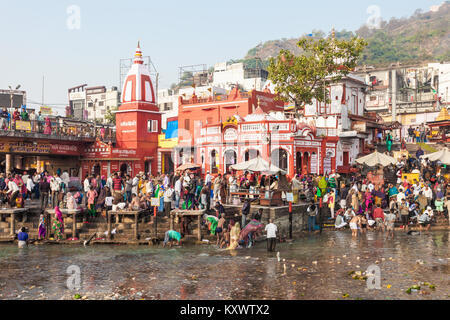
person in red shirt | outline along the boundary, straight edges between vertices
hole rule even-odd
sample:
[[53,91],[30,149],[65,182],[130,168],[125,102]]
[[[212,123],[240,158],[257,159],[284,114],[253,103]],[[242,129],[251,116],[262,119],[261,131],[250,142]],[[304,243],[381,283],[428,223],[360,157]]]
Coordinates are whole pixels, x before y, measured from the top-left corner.
[[375,219],[376,223],[376,228],[378,231],[380,227],[383,231],[384,233],[384,213],[380,206],[378,204],[375,210],[374,209],[373,218]]

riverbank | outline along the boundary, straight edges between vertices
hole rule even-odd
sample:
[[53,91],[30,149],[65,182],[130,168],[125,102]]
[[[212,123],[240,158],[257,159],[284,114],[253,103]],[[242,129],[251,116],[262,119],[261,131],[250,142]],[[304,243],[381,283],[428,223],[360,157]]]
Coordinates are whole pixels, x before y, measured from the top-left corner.
[[[321,235],[312,234],[293,241],[277,244],[277,249],[280,253],[280,263],[275,253],[267,253],[265,243],[257,243],[253,248],[230,251],[218,249],[214,246],[190,246],[163,248],[156,246],[105,245],[92,247],[62,245],[58,246],[43,246],[33,245],[24,250],[11,245],[0,244],[0,299],[73,299],[77,297],[87,299],[123,300],[136,299],[154,300],[187,299],[193,300],[202,299],[234,300],[271,299],[315,300],[321,299],[342,300],[390,300],[405,299],[422,300],[449,299],[448,285],[450,254],[450,231],[428,231],[419,236],[409,236],[405,233],[396,233],[396,238],[387,240],[382,233],[370,232],[353,240],[350,232],[326,232]],[[348,274],[352,271],[364,271],[371,265],[379,265],[381,274],[381,287],[377,290],[368,289],[365,281],[354,279]],[[79,288],[71,290],[67,287],[67,279],[72,275],[66,271],[71,266],[79,267],[81,279]],[[424,286],[418,292],[406,293],[407,289],[416,284],[425,282],[434,285],[434,289]]]

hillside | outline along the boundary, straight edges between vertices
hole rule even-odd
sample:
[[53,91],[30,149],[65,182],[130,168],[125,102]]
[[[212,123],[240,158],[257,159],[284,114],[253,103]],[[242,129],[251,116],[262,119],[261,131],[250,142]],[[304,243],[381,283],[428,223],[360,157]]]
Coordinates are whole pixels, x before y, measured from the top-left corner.
[[[354,32],[345,30],[336,31],[336,38],[348,38],[355,35],[365,38],[368,43],[359,64],[379,66],[386,65],[398,61],[402,63],[413,62],[436,61],[450,60],[450,1],[445,1],[437,12],[422,12],[418,9],[410,18],[393,18],[388,21],[381,21],[381,29],[369,29],[365,24]],[[268,58],[277,56],[281,49],[286,49],[298,54],[302,53],[296,45],[298,38],[267,41],[249,50],[245,58],[237,61],[243,62],[252,67],[255,63],[255,58],[261,58],[265,63]],[[315,29],[312,33],[314,38],[322,38],[328,36],[322,31]]]

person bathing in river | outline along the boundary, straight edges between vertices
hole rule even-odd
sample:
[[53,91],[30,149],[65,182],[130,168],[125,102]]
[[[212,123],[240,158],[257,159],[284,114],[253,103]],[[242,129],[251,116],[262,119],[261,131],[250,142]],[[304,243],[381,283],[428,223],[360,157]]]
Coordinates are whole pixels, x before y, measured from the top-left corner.
[[177,243],[177,245],[181,245],[182,241],[180,240],[183,238],[183,234],[173,230],[170,230],[165,232],[165,236],[163,244],[163,247],[165,247],[168,243],[170,248],[171,247],[172,247],[174,241],[178,242]]
[[18,246],[19,248],[23,248],[27,246],[28,245],[29,237],[25,227],[22,227],[20,232],[18,234]]
[[217,246],[218,246],[222,247],[222,243],[224,239],[224,231],[225,215],[223,214],[221,214],[217,224],[217,226],[215,230],[217,237]]
[[46,235],[46,231],[45,222],[44,214],[41,214],[39,220],[38,235],[38,239],[40,240],[44,239]]
[[358,215],[356,216],[354,216],[350,221],[349,225],[352,232],[352,237],[357,237],[358,235],[358,231],[360,228],[360,216]]

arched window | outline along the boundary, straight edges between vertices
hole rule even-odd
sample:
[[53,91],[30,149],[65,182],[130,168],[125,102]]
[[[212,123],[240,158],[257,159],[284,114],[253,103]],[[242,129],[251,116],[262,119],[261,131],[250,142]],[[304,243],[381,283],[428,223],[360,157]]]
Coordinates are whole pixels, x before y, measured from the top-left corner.
[[288,171],[288,158],[289,156],[287,151],[281,148],[280,148],[273,150],[271,154],[271,158],[272,164],[276,166],[285,171]]
[[229,167],[237,163],[237,155],[235,151],[233,150],[227,150],[225,153],[224,157],[225,161],[225,172],[229,172]]
[[244,161],[248,161],[253,159],[259,156],[260,156],[260,154],[259,150],[251,149],[249,149],[245,152],[244,157]]

